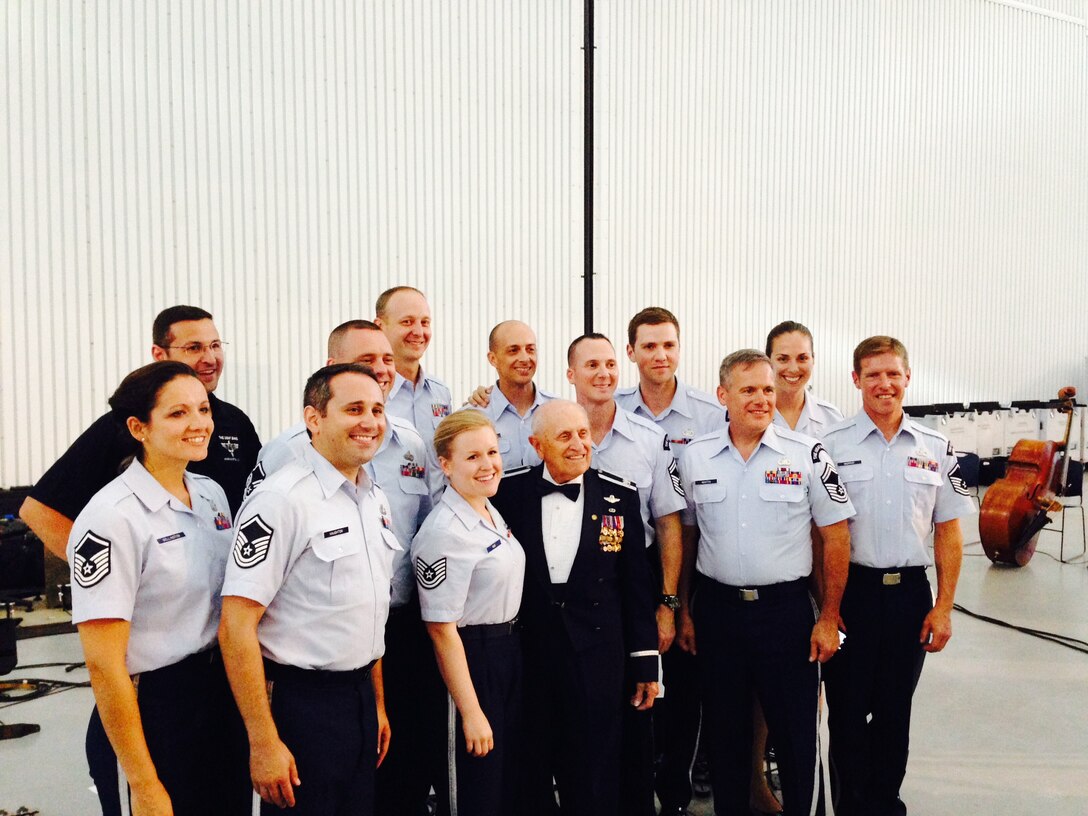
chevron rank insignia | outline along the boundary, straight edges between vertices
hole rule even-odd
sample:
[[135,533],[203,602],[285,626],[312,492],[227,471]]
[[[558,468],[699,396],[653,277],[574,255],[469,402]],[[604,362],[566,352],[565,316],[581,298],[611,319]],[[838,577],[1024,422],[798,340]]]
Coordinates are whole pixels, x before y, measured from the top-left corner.
[[241,568],[246,569],[254,567],[264,561],[267,555],[274,531],[258,514],[240,527],[237,534],[233,550],[234,561]]
[[267,475],[262,463],[259,461],[249,474],[245,488],[243,498],[247,498],[257,486],[265,480]]
[[421,588],[429,590],[438,587],[447,578],[447,561],[446,557],[441,557],[431,564],[427,563],[420,558],[416,558],[416,574],[417,580]]
[[960,495],[966,496],[970,496],[968,486],[960,471],[960,466],[958,461],[947,474],[954,492]]
[[812,450],[811,456],[818,472],[820,480],[832,501],[845,504],[849,501],[847,491],[840,481],[835,465],[829,454],[821,444],[817,444]]
[[111,541],[97,535],[92,531],[88,531],[73,551],[72,575],[80,587],[85,588],[93,587],[104,579],[111,572]]
[[671,460],[668,466],[668,472],[674,491],[681,497],[685,497],[684,489],[683,488],[679,471],[677,466],[675,460]]

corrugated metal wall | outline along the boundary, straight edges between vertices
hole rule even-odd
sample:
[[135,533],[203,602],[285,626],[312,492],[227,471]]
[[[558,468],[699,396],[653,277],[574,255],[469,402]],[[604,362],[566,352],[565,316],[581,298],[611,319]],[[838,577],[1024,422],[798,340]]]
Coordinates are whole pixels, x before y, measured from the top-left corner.
[[[437,335],[428,362],[461,393],[490,375],[481,338],[498,319],[516,315],[567,338],[581,330],[582,9],[569,2],[486,0],[463,2],[105,2],[9,1],[0,6],[0,267],[4,279],[0,332],[0,485],[31,482],[97,414],[124,373],[149,360],[151,320],[165,306],[187,301],[209,309],[230,346],[221,396],[246,408],[266,439],[296,419],[304,377],[325,360],[324,339],[344,318],[371,317],[375,296],[387,286],[408,282],[431,295]],[[545,373],[558,387],[559,367]]]
[[1088,299],[1088,47],[1084,2],[926,2],[744,3],[601,0],[602,93],[597,126],[611,135],[599,179],[605,203],[595,261],[603,274],[598,321],[620,336],[627,316],[651,302],[673,307],[685,328],[682,375],[709,388],[722,355],[742,346],[762,347],[768,329],[783,319],[800,320],[815,332],[818,365],[814,383],[819,393],[852,411],[860,404],[849,378],[851,349],[865,336],[889,332],[910,348],[915,375],[908,398],[914,402],[1045,397],[1064,384],[1088,385],[1086,326]]
[[[457,395],[488,376],[482,338],[499,318],[521,316],[540,329],[542,384],[565,393],[562,350],[581,329],[582,187],[582,2],[569,0],[246,2],[85,2],[9,0],[0,11],[0,486],[31,482],[96,414],[123,373],[147,360],[151,317],[164,306],[189,301],[210,309],[231,346],[221,395],[247,409],[266,438],[294,419],[301,380],[324,358],[323,335],[341,319],[370,315],[374,296],[389,284],[412,283],[429,292],[437,329],[427,366],[449,380]],[[597,0],[597,325],[620,342],[628,316],[650,302],[671,306],[684,322],[684,375],[706,387],[724,350],[760,342],[770,324],[787,317],[807,322],[817,334],[819,391],[852,408],[844,361],[856,339],[879,330],[899,334],[913,350],[916,400],[1043,395],[1069,379],[1086,384],[1082,323],[1088,301],[1088,39],[1083,21],[1088,0],[829,3]]]

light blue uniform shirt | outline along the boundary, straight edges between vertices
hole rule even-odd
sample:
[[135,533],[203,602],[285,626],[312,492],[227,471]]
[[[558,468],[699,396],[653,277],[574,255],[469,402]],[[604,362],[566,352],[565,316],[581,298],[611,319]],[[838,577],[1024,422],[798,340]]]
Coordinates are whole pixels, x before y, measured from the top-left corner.
[[676,378],[676,390],[672,402],[660,415],[655,416],[645,404],[638,386],[618,390],[614,398],[621,407],[639,417],[653,422],[668,436],[674,458],[678,460],[687,444],[696,437],[719,430],[726,422],[725,408],[711,395],[685,385]]
[[[806,393],[801,413],[794,431],[821,440],[829,428],[843,420],[843,415],[835,406],[830,403],[817,398],[810,393]],[[775,425],[781,428],[789,429],[788,424],[782,414],[776,409],[773,421]]]
[[437,505],[420,529],[411,547],[423,621],[455,622],[460,626],[503,623],[513,620],[520,609],[525,571],[525,553],[496,509],[488,501],[488,507],[493,523],[488,523],[454,489],[446,489]]
[[608,472],[632,482],[638,490],[647,546],[654,542],[655,534],[652,520],[684,509],[685,501],[679,474],[667,437],[656,425],[625,410],[618,405],[612,427],[599,444],[593,444],[592,466],[598,470]]
[[399,373],[395,374],[394,383],[385,401],[385,408],[387,413],[401,418],[409,422],[419,433],[428,448],[429,457],[432,457],[434,431],[439,422],[452,411],[452,399],[450,390],[444,383],[433,377],[427,376],[421,368],[419,386],[410,383]]
[[933,561],[927,542],[934,524],[962,517],[974,512],[953,448],[943,435],[917,423],[905,415],[893,439],[888,442],[866,413],[862,412],[834,426],[825,434],[824,443],[837,465],[840,476],[857,510],[857,515],[850,520],[851,561],[864,566],[883,568],[932,565]]
[[392,528],[388,499],[364,471],[356,487],[310,445],[301,458],[288,463],[257,486],[240,508],[234,543],[222,594],[249,598],[267,608],[257,628],[262,655],[278,663],[308,669],[343,671],[359,668],[382,656],[384,649],[384,631],[389,608],[394,555],[402,549]]
[[815,439],[771,425],[765,432],[758,446],[746,463],[729,439],[728,428],[696,439],[688,445],[680,463],[688,502],[683,518],[684,526],[697,526],[700,534],[697,556],[697,571],[721,583],[733,586],[759,586],[806,578],[812,571],[811,523],[825,527],[855,515],[846,491],[842,488],[830,456]]
[[[397,608],[411,600],[414,590],[414,579],[408,553],[411,541],[432,507],[432,496],[444,489],[444,480],[440,471],[427,460],[423,441],[414,428],[405,420],[386,414],[387,428],[380,447],[373,459],[363,467],[367,473],[382,489],[390,503],[393,530],[403,549],[395,555],[391,605]],[[293,426],[262,448],[247,490],[251,491],[263,480],[286,464],[299,458],[311,447],[305,424],[301,422]]]
[[499,436],[499,448],[502,458],[504,471],[523,466],[533,466],[541,462],[529,441],[533,414],[539,406],[555,398],[552,394],[543,391],[535,386],[534,401],[526,416],[522,417],[501,391],[496,383],[491,392],[489,406],[480,410],[484,412],[495,426]]
[[210,478],[186,472],[184,479],[193,509],[168,492],[137,460],[96,494],[75,520],[66,550],[72,573],[72,622],[117,618],[131,622],[125,667],[130,675],[169,666],[215,645],[220,615],[220,591],[233,534],[229,505],[221,487]]

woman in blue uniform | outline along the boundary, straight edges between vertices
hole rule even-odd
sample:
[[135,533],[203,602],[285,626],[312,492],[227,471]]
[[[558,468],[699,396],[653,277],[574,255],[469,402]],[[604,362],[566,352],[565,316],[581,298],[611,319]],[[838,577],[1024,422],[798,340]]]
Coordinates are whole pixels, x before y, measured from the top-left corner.
[[163,360],[129,373],[110,399],[111,410],[141,445],[134,462],[96,494],[76,519],[67,547],[72,573],[73,622],[77,623],[96,703],[87,732],[87,756],[104,814],[192,814],[249,812],[250,795],[245,744],[215,644],[220,608],[220,592],[232,538],[230,509],[222,488],[209,478],[186,472],[188,463],[206,458],[213,426],[207,392],[195,373],[184,363]]
[[771,360],[775,375],[776,403],[775,424],[818,439],[830,426],[843,420],[843,414],[832,404],[817,398],[807,391],[815,359],[812,334],[805,325],[792,321],[784,321],[773,328],[767,336],[765,352]]
[[447,790],[439,792],[440,814],[498,816],[515,812],[515,756],[521,695],[521,647],[514,623],[521,601],[525,567],[525,553],[489,499],[495,495],[503,472],[497,436],[490,419],[476,410],[461,410],[443,419],[435,431],[434,446],[449,486],[412,541],[411,553],[416,573],[422,615],[432,639],[440,670],[449,693]]

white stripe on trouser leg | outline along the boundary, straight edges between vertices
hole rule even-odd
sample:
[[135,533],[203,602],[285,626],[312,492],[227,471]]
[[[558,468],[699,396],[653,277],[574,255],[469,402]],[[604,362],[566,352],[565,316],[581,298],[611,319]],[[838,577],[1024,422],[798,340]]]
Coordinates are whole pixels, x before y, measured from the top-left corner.
[[450,816],[458,816],[457,791],[457,774],[456,751],[457,745],[456,741],[459,737],[457,727],[457,709],[451,694],[447,693],[448,708],[447,727],[447,745],[448,797]]
[[813,785],[809,816],[816,816],[818,805],[821,780],[821,761],[822,753],[820,737],[820,691],[822,680],[822,665],[817,662],[816,713],[814,725],[815,731],[815,757],[813,773]]
[[122,768],[119,759],[117,763],[118,787],[120,810],[121,816],[131,816],[131,812],[130,791],[125,774]]

